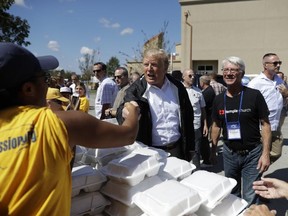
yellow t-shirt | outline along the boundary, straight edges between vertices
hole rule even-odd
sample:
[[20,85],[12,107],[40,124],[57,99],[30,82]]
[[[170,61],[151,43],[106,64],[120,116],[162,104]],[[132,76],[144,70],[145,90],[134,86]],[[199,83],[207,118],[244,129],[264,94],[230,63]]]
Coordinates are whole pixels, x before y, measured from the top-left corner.
[[72,157],[72,153],[69,145],[67,132],[64,124],[50,109],[44,108],[38,108],[30,106],[20,106],[0,111],[0,215],[70,215],[71,197],[71,182],[70,161]]
[[89,99],[85,96],[83,97],[79,97],[80,101],[80,105],[79,110],[80,110],[84,112],[88,113],[89,109]]

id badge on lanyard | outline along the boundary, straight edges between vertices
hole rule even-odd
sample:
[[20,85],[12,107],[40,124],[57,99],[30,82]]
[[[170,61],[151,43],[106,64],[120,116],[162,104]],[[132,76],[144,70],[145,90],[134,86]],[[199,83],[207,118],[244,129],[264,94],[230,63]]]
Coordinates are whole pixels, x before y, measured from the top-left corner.
[[234,140],[241,139],[241,135],[240,118],[240,112],[242,105],[243,91],[241,91],[240,103],[238,113],[238,121],[234,122],[228,122],[227,118],[226,105],[226,92],[224,95],[224,104],[225,116],[225,120],[227,132],[227,139],[230,140]]
[[227,132],[228,140],[242,139],[241,138],[240,123],[241,122],[227,122],[226,124],[227,130]]

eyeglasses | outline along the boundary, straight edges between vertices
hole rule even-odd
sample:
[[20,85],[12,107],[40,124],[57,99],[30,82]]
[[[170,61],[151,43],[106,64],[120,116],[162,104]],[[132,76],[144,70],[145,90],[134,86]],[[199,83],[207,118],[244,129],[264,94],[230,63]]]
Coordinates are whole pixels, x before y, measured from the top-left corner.
[[188,77],[190,78],[194,78],[196,76],[189,74]]
[[239,69],[235,68],[224,68],[221,70],[225,73],[228,73],[229,72],[233,74],[234,74],[240,71]]
[[272,64],[276,67],[279,63],[280,66],[282,63],[282,61],[276,61],[274,62],[265,62],[265,64]]
[[120,79],[124,76],[122,75],[118,75],[113,77],[116,79],[116,78]]
[[102,69],[97,69],[99,70],[93,70],[94,73],[97,73],[102,71]]

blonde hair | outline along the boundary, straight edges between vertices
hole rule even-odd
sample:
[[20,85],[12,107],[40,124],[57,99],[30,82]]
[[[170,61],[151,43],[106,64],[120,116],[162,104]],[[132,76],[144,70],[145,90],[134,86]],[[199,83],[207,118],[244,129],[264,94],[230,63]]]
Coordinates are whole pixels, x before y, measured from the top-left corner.
[[163,62],[165,70],[168,70],[169,64],[169,59],[167,53],[162,49],[154,48],[150,48],[152,49],[147,49],[144,53],[144,58],[151,57],[155,57],[153,56],[157,57],[157,59],[161,60]]

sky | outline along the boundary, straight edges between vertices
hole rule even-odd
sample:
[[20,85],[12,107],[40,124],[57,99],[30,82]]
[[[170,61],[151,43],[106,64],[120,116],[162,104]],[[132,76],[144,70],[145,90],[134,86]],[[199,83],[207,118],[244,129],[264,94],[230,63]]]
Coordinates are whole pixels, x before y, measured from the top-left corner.
[[101,61],[107,63],[111,57],[117,57],[120,61],[120,65],[124,65],[127,59],[132,61],[135,54],[135,50],[143,46],[144,42],[160,32],[164,27],[164,23],[168,22],[165,38],[169,43],[170,52],[175,52],[175,45],[181,42],[181,8],[178,0],[15,0],[15,4],[11,6],[8,12],[13,15],[27,20],[30,26],[30,32],[29,36],[26,40],[32,43],[27,47],[35,56],[48,55],[54,55],[60,62],[59,69],[69,70],[81,74],[79,67],[79,60],[82,61],[84,53],[91,53],[94,49],[98,53],[94,61]]

